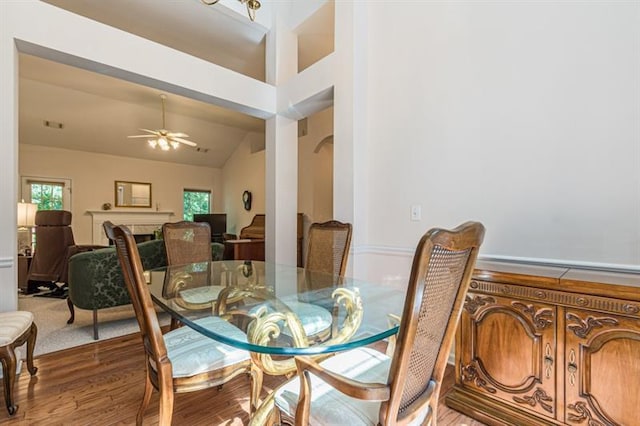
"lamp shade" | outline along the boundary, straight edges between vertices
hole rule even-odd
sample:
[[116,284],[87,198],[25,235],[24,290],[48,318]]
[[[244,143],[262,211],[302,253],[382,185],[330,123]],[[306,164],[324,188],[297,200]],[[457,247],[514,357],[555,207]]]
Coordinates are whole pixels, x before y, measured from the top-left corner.
[[35,227],[35,217],[37,209],[37,204],[20,202],[17,205],[17,225],[22,228],[31,227]]

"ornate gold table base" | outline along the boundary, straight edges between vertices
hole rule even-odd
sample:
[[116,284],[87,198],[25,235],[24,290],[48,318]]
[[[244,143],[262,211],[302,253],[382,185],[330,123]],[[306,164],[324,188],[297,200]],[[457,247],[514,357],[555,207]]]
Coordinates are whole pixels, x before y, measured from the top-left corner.
[[[296,366],[294,357],[282,359],[273,359],[271,354],[251,352],[252,365],[251,408],[252,416],[251,425],[262,425],[273,421],[275,415],[274,408],[273,392],[259,405],[259,396],[262,389],[263,374],[291,376],[296,370]],[[293,342],[293,347],[302,348],[310,347],[309,340],[299,319],[293,312],[276,312],[268,313],[266,307],[260,307],[257,312],[247,331],[247,335],[249,342],[264,346],[279,338],[283,327],[287,327]],[[321,346],[332,346],[346,342],[355,334],[361,324],[363,316],[362,301],[357,289],[339,288],[332,293],[335,305],[344,307],[346,315],[341,327],[337,327],[337,332],[324,342]],[[320,360],[328,357],[333,354],[321,354],[317,355],[309,355],[315,360]]]

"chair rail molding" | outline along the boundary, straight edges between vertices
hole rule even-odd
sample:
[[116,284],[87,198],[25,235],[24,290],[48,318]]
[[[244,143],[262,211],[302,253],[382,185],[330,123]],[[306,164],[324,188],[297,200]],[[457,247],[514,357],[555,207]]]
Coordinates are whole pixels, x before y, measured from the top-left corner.
[[[527,257],[509,256],[493,254],[484,254],[480,253],[478,257],[478,261],[495,261],[507,263],[527,264],[541,266],[563,267],[627,273],[636,273],[640,272],[640,266],[636,265],[614,264],[573,260],[554,259]],[[381,255],[388,256],[412,258],[414,252],[413,248],[387,246],[369,245],[361,245],[353,248],[352,254],[357,255]]]
[[128,227],[134,235],[143,234],[149,234],[160,227],[165,223],[170,221],[174,213],[170,211],[138,211],[98,210],[89,210],[87,211],[92,217],[92,244],[101,245],[109,245],[109,241],[104,232],[102,224],[106,221],[110,221],[117,225],[124,225]]

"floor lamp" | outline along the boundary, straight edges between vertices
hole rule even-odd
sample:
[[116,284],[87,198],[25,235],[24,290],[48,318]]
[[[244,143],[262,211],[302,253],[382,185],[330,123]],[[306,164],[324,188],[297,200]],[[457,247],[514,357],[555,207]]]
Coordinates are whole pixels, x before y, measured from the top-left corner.
[[31,203],[26,203],[24,201],[17,203],[17,215],[18,237],[18,253],[29,256],[32,250],[32,242],[31,231],[35,224],[35,217],[37,209],[37,204]]

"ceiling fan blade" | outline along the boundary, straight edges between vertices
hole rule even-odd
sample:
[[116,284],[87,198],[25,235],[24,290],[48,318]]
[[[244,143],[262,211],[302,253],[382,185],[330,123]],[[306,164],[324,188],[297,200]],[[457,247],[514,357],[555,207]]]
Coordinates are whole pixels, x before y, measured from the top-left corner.
[[147,132],[152,134],[159,135],[160,133],[160,132],[156,130],[152,130],[141,128],[139,130]]
[[130,136],[126,136],[129,138],[146,138],[148,139],[153,137],[153,135],[132,135]]
[[198,145],[194,142],[177,137],[171,137],[170,139],[183,144],[194,147]]
[[189,137],[189,135],[181,132],[173,133],[174,132],[169,132],[168,131],[167,136],[173,138],[177,137],[180,138]]

